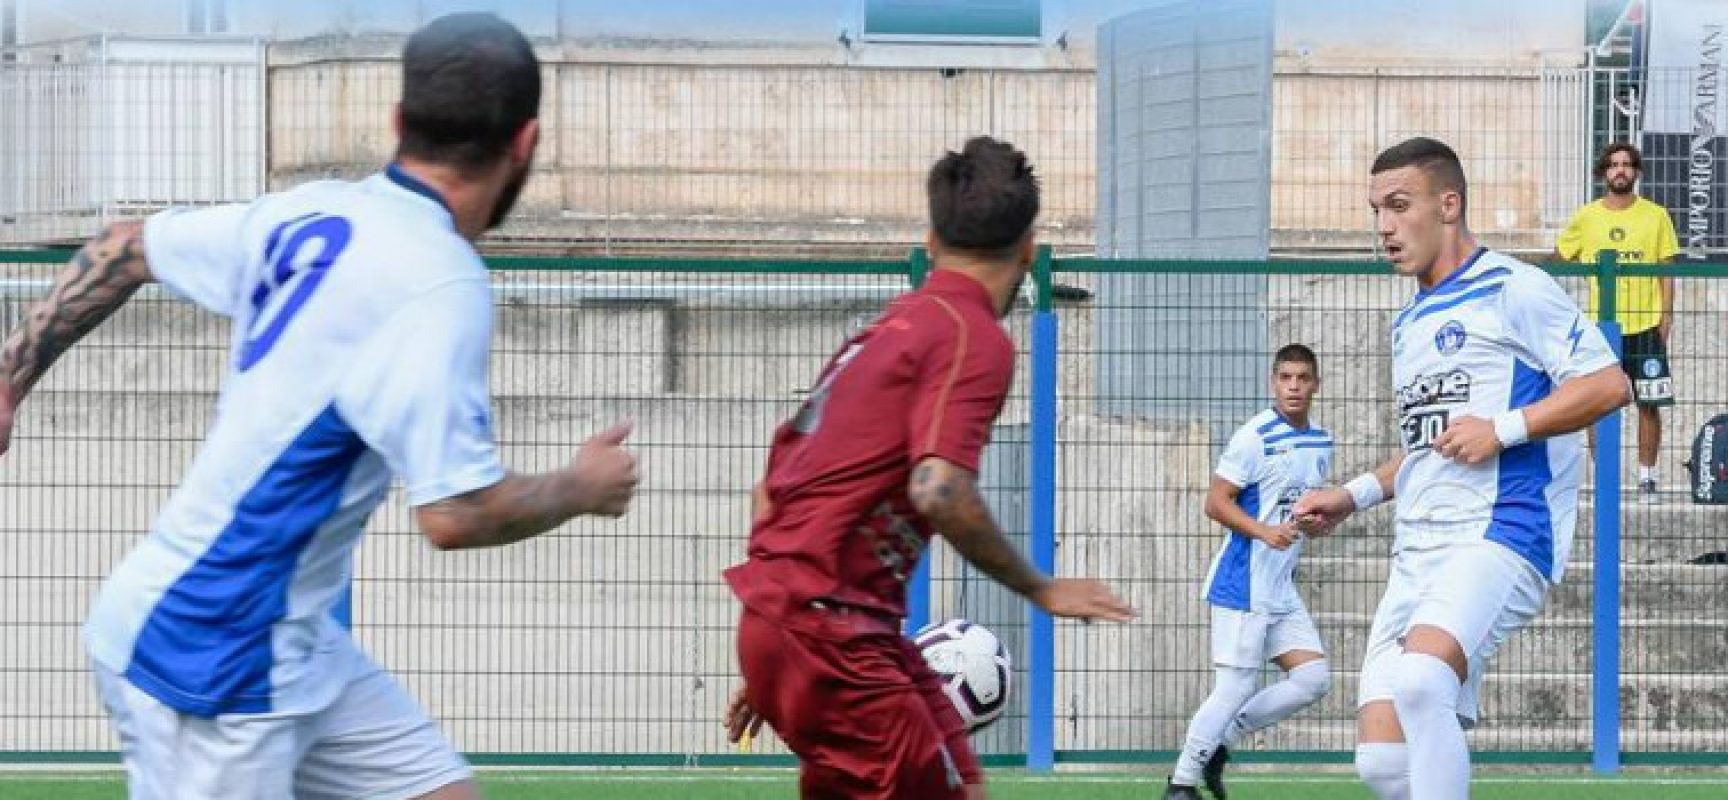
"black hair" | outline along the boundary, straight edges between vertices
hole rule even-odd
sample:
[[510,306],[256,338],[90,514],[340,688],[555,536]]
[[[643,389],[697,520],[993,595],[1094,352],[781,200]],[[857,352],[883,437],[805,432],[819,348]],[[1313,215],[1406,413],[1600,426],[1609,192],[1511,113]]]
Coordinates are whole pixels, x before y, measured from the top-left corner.
[[1639,149],[1630,143],[1622,142],[1608,144],[1601,152],[1594,166],[1594,175],[1598,178],[1604,178],[1614,155],[1623,152],[1629,156],[1633,169],[1642,172],[1642,158]]
[[1305,345],[1298,343],[1291,343],[1280,348],[1274,355],[1273,364],[1274,372],[1279,364],[1290,363],[1306,364],[1310,366],[1317,376],[1319,372],[1318,359],[1313,350]]
[[1449,146],[1435,139],[1424,137],[1416,137],[1404,141],[1381,152],[1373,162],[1371,175],[1411,166],[1416,167],[1429,177],[1430,182],[1438,189],[1456,191],[1460,197],[1462,207],[1467,208],[1468,202],[1467,182],[1459,158]]
[[401,105],[402,131],[398,154],[471,171],[494,163],[506,153],[510,142],[530,120],[537,119],[541,94],[540,65],[527,39],[513,26],[491,13],[462,13],[440,17],[411,35],[404,49]]
[[1024,239],[1039,211],[1040,185],[1026,156],[1010,144],[983,135],[967,141],[959,153],[950,151],[931,168],[927,181],[930,222],[938,241],[948,248],[975,252],[990,258],[1004,258]]

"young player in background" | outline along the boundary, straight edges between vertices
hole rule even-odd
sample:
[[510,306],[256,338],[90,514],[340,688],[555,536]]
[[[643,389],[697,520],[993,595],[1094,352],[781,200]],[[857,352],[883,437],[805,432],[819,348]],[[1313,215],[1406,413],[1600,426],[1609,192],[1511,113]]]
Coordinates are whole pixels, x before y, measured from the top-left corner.
[[[1191,719],[1181,754],[1164,796],[1169,800],[1196,800],[1201,780],[1217,800],[1228,797],[1222,775],[1232,745],[1244,736],[1275,724],[1324,697],[1332,679],[1319,634],[1293,583],[1293,573],[1304,542],[1291,511],[1298,497],[1323,486],[1332,462],[1333,440],[1328,432],[1314,425],[1308,413],[1320,384],[1318,362],[1311,348],[1292,343],[1276,351],[1271,372],[1274,406],[1251,417],[1231,438],[1212,477],[1205,503],[1206,516],[1227,528],[1224,545],[1211,564],[1203,594],[1211,609],[1211,656],[1215,674],[1213,689]],[[1285,679],[1259,690],[1260,673],[1269,659],[1285,673]]]

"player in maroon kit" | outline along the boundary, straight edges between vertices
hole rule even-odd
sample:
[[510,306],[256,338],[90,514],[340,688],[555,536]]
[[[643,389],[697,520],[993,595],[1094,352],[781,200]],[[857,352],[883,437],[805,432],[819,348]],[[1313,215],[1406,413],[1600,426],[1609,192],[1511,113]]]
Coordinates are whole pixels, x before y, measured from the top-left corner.
[[1105,585],[1093,580],[1049,578],[1027,562],[998,529],[975,485],[980,455],[1012,382],[1014,350],[999,321],[1010,308],[1034,257],[1032,224],[1039,207],[1039,185],[1024,155],[1006,143],[980,136],[935,163],[927,183],[932,230],[926,239],[935,268],[923,288],[896,298],[873,324],[849,340],[827,364],[805,404],[774,436],[765,476],[753,492],[753,525],[746,561],[724,575],[744,607],[738,629],[738,654],[745,683],[726,714],[732,740],[767,722],[802,760],[802,797],[940,800],[983,797],[982,774],[959,716],[914,646],[900,634],[907,582],[935,531],[977,568],[1055,616],[1126,621],[1134,612]]

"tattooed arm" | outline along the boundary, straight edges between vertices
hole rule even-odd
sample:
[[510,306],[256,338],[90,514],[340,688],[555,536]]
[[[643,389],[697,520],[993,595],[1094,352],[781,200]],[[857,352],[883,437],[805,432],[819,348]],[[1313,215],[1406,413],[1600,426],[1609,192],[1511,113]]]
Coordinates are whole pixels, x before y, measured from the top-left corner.
[[1051,579],[1027,561],[1004,536],[979,494],[974,473],[939,457],[925,457],[914,467],[909,483],[909,496],[915,508],[925,516],[967,561],[1003,585],[1055,616],[1123,621],[1132,618],[1134,612],[1100,581],[1081,579]]
[[142,222],[124,222],[113,225],[82,248],[58,276],[47,297],[29,307],[22,322],[0,345],[0,455],[8,450],[17,407],[44,373],[65,351],[121,307],[141,285],[153,280],[143,252]]

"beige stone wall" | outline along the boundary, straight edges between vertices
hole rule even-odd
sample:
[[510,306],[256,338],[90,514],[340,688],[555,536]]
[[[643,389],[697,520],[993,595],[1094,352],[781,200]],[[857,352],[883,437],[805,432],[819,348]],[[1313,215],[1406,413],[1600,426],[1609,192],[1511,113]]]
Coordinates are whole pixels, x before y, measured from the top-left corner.
[[[535,177],[503,239],[572,243],[591,249],[679,246],[701,248],[845,246],[897,252],[921,236],[924,173],[935,158],[977,133],[1004,137],[1028,151],[1044,180],[1044,238],[1070,251],[1091,250],[1096,197],[1094,73],[1075,69],[992,70],[878,69],[813,65],[716,66],[684,64],[547,62],[544,137]],[[1286,64],[1275,76],[1273,215],[1275,248],[1364,248],[1369,244],[1364,192],[1367,169],[1378,150],[1412,134],[1436,135],[1460,150],[1472,182],[1472,219],[1478,230],[1500,246],[1546,248],[1545,193],[1582,172],[1548,141],[1563,97],[1545,97],[1536,70],[1319,69]],[[363,174],[389,157],[388,107],[399,87],[398,70],[390,59],[339,59],[279,63],[271,69],[270,183],[278,189],[314,177]]]

